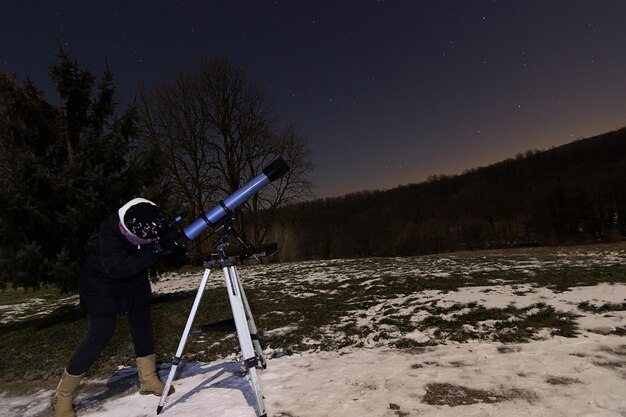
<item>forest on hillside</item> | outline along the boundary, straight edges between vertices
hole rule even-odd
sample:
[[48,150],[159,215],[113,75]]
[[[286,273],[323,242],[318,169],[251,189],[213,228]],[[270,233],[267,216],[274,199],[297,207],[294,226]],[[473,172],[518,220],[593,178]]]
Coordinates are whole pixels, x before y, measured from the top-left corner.
[[577,141],[545,151],[530,151],[487,167],[476,168],[456,176],[436,176],[423,183],[398,187],[384,191],[365,191],[336,198],[322,199],[284,207],[272,217],[272,234],[280,248],[279,260],[294,260],[376,256],[401,256],[461,250],[616,241],[626,236],[626,127],[616,131]]

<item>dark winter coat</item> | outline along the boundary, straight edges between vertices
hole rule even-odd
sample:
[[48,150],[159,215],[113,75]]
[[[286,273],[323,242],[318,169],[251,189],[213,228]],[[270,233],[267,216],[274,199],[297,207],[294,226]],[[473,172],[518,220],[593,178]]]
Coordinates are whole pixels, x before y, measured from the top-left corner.
[[101,225],[97,246],[88,254],[81,268],[79,290],[81,308],[89,314],[106,314],[127,313],[132,308],[148,308],[151,297],[151,290],[148,275],[148,267],[157,261],[157,257],[152,252],[151,245],[138,245],[130,243],[122,234],[119,228],[119,218],[117,212],[110,215]]

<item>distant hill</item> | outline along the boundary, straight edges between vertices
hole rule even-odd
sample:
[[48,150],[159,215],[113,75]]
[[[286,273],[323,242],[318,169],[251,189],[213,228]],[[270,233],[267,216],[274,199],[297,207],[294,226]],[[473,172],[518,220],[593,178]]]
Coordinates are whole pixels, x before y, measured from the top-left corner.
[[384,191],[367,191],[303,203],[284,208],[273,220],[273,235],[278,243],[283,260],[319,259],[345,257],[408,255],[447,251],[510,247],[524,245],[550,245],[621,240],[626,234],[626,127],[618,130],[543,151],[531,151],[486,167],[476,168],[455,176],[434,176],[424,183],[402,186]]

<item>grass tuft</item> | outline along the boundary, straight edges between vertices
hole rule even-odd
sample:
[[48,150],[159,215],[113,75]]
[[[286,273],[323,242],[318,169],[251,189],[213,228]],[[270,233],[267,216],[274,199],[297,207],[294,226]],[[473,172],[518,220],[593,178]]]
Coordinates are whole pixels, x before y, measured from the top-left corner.
[[531,391],[519,389],[483,390],[470,388],[459,385],[444,383],[431,383],[426,385],[426,393],[421,401],[431,405],[447,405],[451,407],[481,403],[493,403],[523,399],[529,401],[535,400],[538,396]]

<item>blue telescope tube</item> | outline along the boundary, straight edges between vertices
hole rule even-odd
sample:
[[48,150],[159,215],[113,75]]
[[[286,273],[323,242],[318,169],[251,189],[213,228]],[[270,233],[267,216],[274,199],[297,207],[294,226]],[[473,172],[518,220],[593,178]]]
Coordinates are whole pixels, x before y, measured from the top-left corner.
[[213,227],[220,224],[234,209],[249,199],[249,198],[271,182],[285,174],[289,168],[285,161],[280,156],[264,168],[262,173],[258,175],[208,211],[199,218],[184,228],[183,233],[189,240],[193,240],[203,232],[209,226]]

